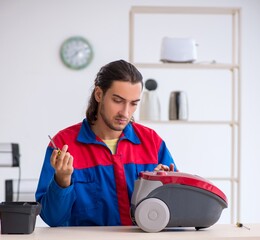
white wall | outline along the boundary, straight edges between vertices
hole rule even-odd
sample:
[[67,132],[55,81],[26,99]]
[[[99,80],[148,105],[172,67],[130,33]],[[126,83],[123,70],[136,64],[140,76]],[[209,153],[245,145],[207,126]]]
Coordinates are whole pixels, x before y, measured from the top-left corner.
[[[257,92],[260,88],[260,79],[258,54],[260,53],[260,31],[258,26],[260,21],[260,1],[256,0],[222,0],[218,1],[202,0],[185,0],[181,1],[173,0],[149,1],[141,0],[137,1],[131,0],[127,1],[113,0],[109,1],[93,0],[47,0],[43,1],[27,0],[0,0],[0,142],[16,142],[20,144],[21,158],[22,178],[38,178],[46,147],[49,141],[47,135],[53,135],[59,130],[69,125],[82,120],[95,75],[101,66],[110,61],[122,58],[128,60],[128,14],[132,5],[187,6],[226,6],[242,8],[242,147],[242,205],[241,220],[245,222],[260,222],[260,191],[258,186],[259,152],[258,141],[260,134],[260,113],[259,107],[260,97]],[[92,64],[82,71],[73,71],[66,68],[61,62],[59,56],[59,48],[63,40],[72,35],[81,35],[87,38],[93,46],[95,55]],[[0,169],[0,201],[4,201],[4,179],[17,177],[18,169]],[[218,171],[222,171],[220,165]],[[169,139],[167,144],[171,144]]]

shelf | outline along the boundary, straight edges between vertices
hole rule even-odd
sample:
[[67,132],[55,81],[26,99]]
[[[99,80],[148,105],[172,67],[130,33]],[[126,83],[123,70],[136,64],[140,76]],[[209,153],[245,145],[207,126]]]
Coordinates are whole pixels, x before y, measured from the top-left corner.
[[135,122],[145,124],[164,124],[162,125],[169,124],[176,124],[193,125],[225,125],[234,126],[238,126],[238,122],[236,121],[199,121],[193,120],[193,121],[175,120],[160,120],[156,121],[146,120],[138,120]]
[[[224,131],[229,131],[228,127],[230,127],[230,145],[228,148],[230,151],[227,156],[229,160],[226,164],[230,165],[230,175],[216,178],[216,173],[211,176],[207,176],[209,180],[230,182],[230,222],[240,221],[240,199],[241,195],[240,191],[241,167],[241,122],[241,75],[240,70],[241,56],[240,52],[241,46],[241,8],[202,7],[187,7],[159,6],[133,6],[130,11],[129,20],[129,61],[140,69],[156,71],[160,71],[165,74],[164,70],[183,70],[184,73],[187,70],[213,70],[212,73],[219,71],[226,70],[232,72],[229,75],[225,73],[225,77],[231,80],[231,87],[229,96],[231,100],[231,107],[230,111],[231,115],[227,120],[189,120],[185,121],[181,120],[160,120],[156,121],[144,120],[137,120],[136,122],[145,125],[153,124],[154,126],[158,125],[160,131],[163,124],[169,129],[174,126],[197,126],[202,127],[204,126],[214,128],[217,126],[225,127]],[[168,16],[163,16],[163,14],[185,15],[184,19],[188,18],[193,19],[194,15],[203,15],[207,17],[211,15],[221,15],[229,21],[230,25],[230,37],[231,42],[228,50],[230,50],[230,58],[223,57],[221,61],[196,61],[192,63],[180,63],[162,62],[157,58],[152,59],[148,57],[149,61],[135,58],[135,52],[137,43],[145,44],[146,42],[137,38],[136,29],[141,28],[138,22],[144,19],[144,15],[150,15],[153,17],[163,18],[168,27],[170,23]],[[154,34],[161,36],[161,40],[164,35],[160,28],[156,33],[156,28],[151,28]],[[143,28],[144,33],[148,30],[148,27]],[[182,24],[181,20],[178,24],[180,28]],[[149,23],[146,19],[146,24]],[[217,173],[220,170],[216,169]]]
[[239,180],[238,178],[223,177],[204,177],[207,179],[213,181],[226,181],[237,182],[238,184]]
[[229,14],[233,15],[240,11],[240,8],[231,8],[211,7],[168,7],[170,6],[164,7],[160,7],[154,6],[156,7],[150,6],[133,6],[131,10],[132,13],[151,14],[179,14],[177,13],[186,14],[221,14],[219,15],[225,14]]
[[152,68],[179,69],[210,69],[210,70],[215,69],[232,70],[237,69],[240,67],[238,65],[219,63],[207,63],[209,64],[201,63],[134,63],[134,65],[138,68]]

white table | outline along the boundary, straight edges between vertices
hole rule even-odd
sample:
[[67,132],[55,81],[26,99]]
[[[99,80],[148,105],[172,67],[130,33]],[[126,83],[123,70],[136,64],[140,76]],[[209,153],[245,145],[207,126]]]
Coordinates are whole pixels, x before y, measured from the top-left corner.
[[193,228],[180,228],[166,229],[158,233],[147,233],[136,227],[58,227],[54,228],[46,227],[36,227],[33,233],[21,235],[12,235],[0,234],[0,240],[17,240],[21,239],[31,240],[35,239],[40,240],[102,240],[158,240],[168,239],[166,240],[197,239],[201,240],[206,239],[214,240],[217,239],[238,239],[240,240],[245,239],[249,240],[260,239],[260,224],[248,224],[249,230],[243,227],[239,228],[234,225],[224,224],[215,224],[209,228],[197,231]]

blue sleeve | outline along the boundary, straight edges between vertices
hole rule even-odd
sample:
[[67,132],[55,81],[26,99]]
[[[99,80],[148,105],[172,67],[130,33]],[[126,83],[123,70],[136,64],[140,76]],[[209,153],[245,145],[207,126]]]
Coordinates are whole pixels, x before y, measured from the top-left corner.
[[50,163],[50,157],[53,150],[52,148],[48,147],[46,153],[38,184],[35,196],[37,201],[42,204],[42,209],[40,215],[43,220],[50,226],[69,226],[68,220],[70,217],[71,209],[76,197],[73,184],[66,188],[62,188],[55,182],[54,177],[55,170],[53,168]]
[[172,156],[167,147],[164,141],[162,141],[158,154],[159,163],[165,165],[170,166],[170,164],[174,163],[174,171],[178,171],[177,168],[177,167]]

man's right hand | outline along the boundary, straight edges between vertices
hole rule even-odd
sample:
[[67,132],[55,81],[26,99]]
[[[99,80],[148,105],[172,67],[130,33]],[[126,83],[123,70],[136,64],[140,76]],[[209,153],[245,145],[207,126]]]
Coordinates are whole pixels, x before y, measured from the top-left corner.
[[51,157],[51,165],[55,170],[55,179],[57,183],[59,186],[64,188],[70,186],[71,182],[71,176],[73,172],[74,168],[73,167],[73,157],[68,151],[67,153],[68,147],[68,145],[64,145],[59,154],[59,150],[55,149],[52,154]]

